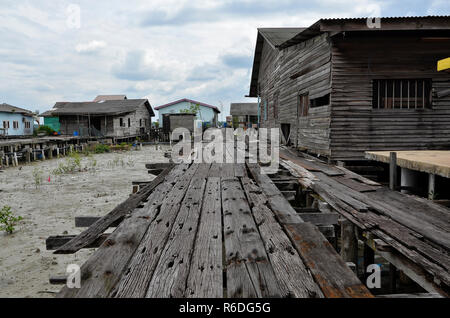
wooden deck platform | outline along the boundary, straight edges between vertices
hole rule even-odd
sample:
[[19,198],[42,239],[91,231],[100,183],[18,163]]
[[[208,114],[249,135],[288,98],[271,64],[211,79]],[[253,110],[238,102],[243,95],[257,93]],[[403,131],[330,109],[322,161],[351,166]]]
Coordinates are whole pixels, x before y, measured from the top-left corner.
[[[450,151],[426,150],[427,151],[419,150],[412,151],[395,151],[397,154],[397,165],[404,168],[441,176],[443,177],[450,178]],[[366,152],[365,158],[372,160],[386,163],[390,163],[390,151],[377,151],[375,152]]]
[[81,268],[81,289],[62,288],[58,297],[297,297],[373,297],[369,291],[346,264],[314,224],[304,222],[267,175],[260,174],[260,167],[253,164],[181,164],[167,168],[156,179],[130,198],[134,202],[125,204],[97,221],[84,232],[63,246],[57,249],[55,253],[72,253],[93,243],[113,223],[123,219],[118,226],[106,239]]
[[[326,164],[310,157],[306,157],[292,150],[285,148],[279,154],[285,161],[281,163],[298,176],[300,182],[304,187],[313,191],[332,206],[334,210],[353,224],[359,231],[361,238],[347,237],[349,241],[361,239],[373,250],[403,272],[428,292],[446,297],[450,294],[450,210],[429,200],[393,191],[344,168]],[[430,159],[432,153],[448,156],[449,152],[427,152]],[[437,159],[433,161],[442,165],[449,161]],[[415,153],[405,152],[404,157],[411,156]],[[422,158],[419,151],[415,158]],[[397,154],[401,158],[402,152]]]

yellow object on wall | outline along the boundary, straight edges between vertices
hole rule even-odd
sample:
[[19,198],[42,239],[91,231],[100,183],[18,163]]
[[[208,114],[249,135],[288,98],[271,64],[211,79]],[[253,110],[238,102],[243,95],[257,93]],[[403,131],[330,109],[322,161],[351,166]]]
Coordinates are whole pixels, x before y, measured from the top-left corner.
[[437,70],[440,71],[446,70],[450,70],[450,58],[445,58],[447,59],[440,60],[438,61],[437,66]]

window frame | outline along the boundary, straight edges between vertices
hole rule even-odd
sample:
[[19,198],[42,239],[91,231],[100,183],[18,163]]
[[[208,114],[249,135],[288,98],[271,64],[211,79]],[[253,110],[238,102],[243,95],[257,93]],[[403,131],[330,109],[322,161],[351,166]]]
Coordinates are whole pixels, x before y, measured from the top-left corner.
[[[372,86],[372,110],[385,112],[388,111],[424,111],[433,109],[432,78],[377,78],[371,80]],[[405,81],[408,85],[404,85]]]

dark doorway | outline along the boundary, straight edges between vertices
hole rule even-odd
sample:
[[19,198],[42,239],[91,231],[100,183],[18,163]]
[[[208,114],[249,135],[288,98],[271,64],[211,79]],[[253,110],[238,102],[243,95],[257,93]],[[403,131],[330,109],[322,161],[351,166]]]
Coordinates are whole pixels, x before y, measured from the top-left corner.
[[102,118],[100,117],[93,117],[90,122],[91,126],[91,135],[96,136],[102,135],[101,134],[101,124]]
[[282,123],[281,126],[281,130],[284,138],[286,142],[286,145],[290,145],[291,141],[290,140],[290,124]]

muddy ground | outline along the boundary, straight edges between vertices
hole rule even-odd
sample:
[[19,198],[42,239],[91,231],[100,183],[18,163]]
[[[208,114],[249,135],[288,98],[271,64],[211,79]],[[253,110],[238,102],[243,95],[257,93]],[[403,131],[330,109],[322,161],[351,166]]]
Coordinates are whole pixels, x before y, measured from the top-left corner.
[[[13,234],[0,233],[0,297],[52,297],[62,286],[50,285],[48,281],[50,276],[63,275],[68,264],[77,264],[81,266],[95,249],[84,249],[72,255],[55,255],[45,249],[45,239],[50,235],[79,234],[83,229],[74,227],[74,216],[101,216],[107,213],[130,195],[132,189],[131,181],[150,181],[155,177],[147,173],[145,162],[168,162],[163,153],[169,148],[164,146],[156,151],[155,146],[144,146],[142,150],[113,153],[97,154],[89,157],[83,156],[81,164],[83,171],[66,174],[59,174],[54,171],[61,163],[66,167],[68,158],[52,159],[18,167],[8,168],[0,173],[0,209],[6,205],[11,207],[14,214],[23,217]],[[36,184],[33,172],[42,172],[42,184]]]

